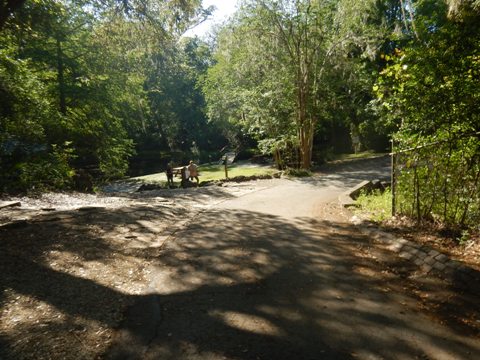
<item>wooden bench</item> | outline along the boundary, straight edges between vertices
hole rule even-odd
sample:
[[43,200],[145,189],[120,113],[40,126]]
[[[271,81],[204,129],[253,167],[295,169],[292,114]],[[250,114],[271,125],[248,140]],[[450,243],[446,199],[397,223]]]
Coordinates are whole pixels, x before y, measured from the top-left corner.
[[181,172],[183,168],[183,166],[179,167],[176,167],[172,169],[173,171],[173,176],[176,177],[181,177]]
[[[180,177],[181,179],[181,175],[182,169],[185,167],[183,166],[179,167],[176,167],[172,169],[173,173],[174,178],[175,177]],[[199,173],[198,169],[197,167],[197,173],[199,177],[200,175],[200,171]],[[188,166],[186,166],[187,168],[188,171]]]

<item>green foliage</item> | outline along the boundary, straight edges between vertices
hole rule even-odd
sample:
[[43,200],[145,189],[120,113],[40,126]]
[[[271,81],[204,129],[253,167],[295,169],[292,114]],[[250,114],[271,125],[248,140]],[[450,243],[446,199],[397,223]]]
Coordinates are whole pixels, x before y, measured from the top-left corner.
[[480,98],[480,47],[478,26],[471,23],[446,22],[440,18],[438,29],[423,35],[423,42],[414,42],[404,48],[384,57],[388,64],[374,89],[377,91],[377,106],[388,126],[397,130],[395,137],[395,150],[407,150],[398,156],[398,208],[400,212],[419,219],[429,218],[454,227],[476,226],[480,221],[479,203],[480,199],[480,117],[477,109]]
[[198,39],[180,39],[179,34],[209,12],[200,7],[201,0],[140,2],[136,0],[106,2],[37,0],[15,9],[15,15],[0,20],[0,158],[3,172],[0,176],[2,190],[17,188],[68,186],[73,170],[86,169],[105,179],[125,174],[131,154],[170,151],[205,159],[226,145],[239,149],[246,140],[254,139],[262,152],[272,154],[279,168],[297,167],[310,168],[313,152],[323,158],[343,147],[348,135],[359,145],[384,151],[387,137],[394,132],[397,149],[417,148],[432,143],[436,144],[434,155],[426,150],[405,153],[400,160],[403,167],[398,176],[401,210],[420,217],[429,216],[449,223],[472,224],[478,220],[478,187],[480,74],[479,11],[478,2],[420,0],[412,2],[393,0],[301,0],[295,1],[243,0],[238,13],[219,31],[215,44],[208,45]]
[[460,233],[462,234],[457,238],[459,245],[464,246],[471,240],[471,236],[468,230],[464,230]]
[[312,172],[306,169],[287,168],[284,172],[284,173],[286,176],[295,177],[310,177],[312,176]]
[[151,61],[156,65],[147,72],[146,86],[148,102],[151,109],[151,116],[145,124],[146,132],[138,136],[137,140],[141,147],[157,141],[161,142],[172,151],[196,152],[195,157],[201,156],[202,151],[207,151],[217,150],[225,146],[225,138],[215,123],[208,123],[205,113],[205,100],[200,88],[200,84],[211,60],[210,50],[205,43],[196,38],[186,38],[176,42],[167,43],[168,50],[163,53],[156,53],[151,55]]
[[59,119],[59,115],[56,111],[51,109],[51,104],[44,85],[29,66],[30,62],[26,60],[18,60],[14,58],[15,54],[11,47],[5,47],[0,52],[0,92],[2,99],[0,110],[0,119],[1,139],[6,142],[8,138],[20,138],[25,141],[30,143],[41,142],[45,140],[45,127]]
[[72,184],[71,180],[75,173],[69,165],[72,155],[71,149],[67,147],[61,148],[53,146],[52,152],[38,157],[31,158],[29,162],[21,162],[16,164],[15,169],[19,172],[18,181],[14,190],[22,191],[26,190],[33,191],[40,191],[56,189],[62,189],[70,187]]
[[335,130],[348,128],[344,124],[353,123],[357,125],[370,115],[366,110],[366,106],[371,99],[372,75],[368,64],[374,56],[379,37],[384,31],[372,25],[376,15],[374,1],[365,0],[311,1],[244,1],[238,15],[219,32],[214,66],[209,69],[204,86],[209,117],[214,121],[237,126],[258,139],[261,152],[273,154],[279,168],[289,165],[310,168],[315,138],[318,139],[316,146],[337,146],[335,136],[330,135]]
[[480,60],[478,40],[459,40],[467,35],[454,28],[434,34],[431,40],[434,46],[416,47],[399,51],[395,57],[389,58],[391,64],[384,70],[377,86],[379,104],[388,123],[393,125],[408,137],[413,134],[435,140],[435,133],[463,134],[474,131],[479,122],[479,116],[476,108],[479,98],[479,84],[476,77],[479,72]]
[[389,219],[392,215],[391,211],[392,207],[392,195],[390,189],[387,189],[383,192],[377,190],[370,194],[362,193],[360,195],[356,200],[356,204],[360,207],[356,211],[361,213],[365,215],[370,219],[374,221],[381,222]]
[[478,135],[459,138],[446,138],[443,142],[415,150],[399,156],[397,162],[400,166],[397,183],[398,195],[398,208],[400,212],[418,219],[429,218],[453,227],[477,226],[480,222],[480,173],[479,144]]
[[[190,149],[194,140],[202,150],[224,146],[224,139],[207,126],[202,95],[196,84],[208,65],[208,48],[194,39],[185,41],[185,45],[178,49],[179,34],[188,26],[202,18],[208,11],[201,9],[199,0],[159,2],[154,1],[137,8],[137,0],[101,3],[91,2],[40,0],[25,3],[0,31],[0,158],[2,162],[1,190],[64,187],[70,184],[73,168],[89,173],[86,177],[116,178],[124,175],[128,169],[129,158],[135,153],[135,147],[141,149],[151,147],[163,149],[172,144],[171,148]],[[55,146],[66,142],[70,144],[68,148]],[[117,4],[123,7],[124,12],[118,12]]]
[[388,155],[385,153],[377,153],[371,150],[367,151],[365,151],[354,154],[340,154],[333,157],[332,160],[346,161],[350,160],[359,159],[367,159],[376,157],[380,155]]
[[[269,175],[273,175],[276,171],[275,169],[268,167],[262,167],[243,165],[236,164],[228,165],[228,174],[229,178],[242,177]],[[200,171],[200,180],[205,181],[220,180],[225,178],[224,165],[201,165],[199,169]]]
[[40,190],[47,188],[64,188],[70,185],[70,180],[74,173],[69,164],[70,160],[73,156],[73,151],[68,143],[60,147],[51,143],[50,129],[61,128],[62,118],[52,104],[46,88],[42,81],[32,69],[30,61],[15,59],[15,51],[4,42],[0,51],[0,92],[2,100],[0,104],[0,163],[2,170],[0,177],[0,191],[24,191],[34,189]]

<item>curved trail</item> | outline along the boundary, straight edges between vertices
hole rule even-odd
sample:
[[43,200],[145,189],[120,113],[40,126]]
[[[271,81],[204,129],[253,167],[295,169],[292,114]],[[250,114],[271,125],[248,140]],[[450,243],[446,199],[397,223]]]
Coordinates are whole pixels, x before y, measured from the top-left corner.
[[477,338],[466,336],[453,327],[441,323],[419,310],[418,301],[406,288],[404,279],[384,266],[385,262],[393,263],[392,255],[374,248],[370,240],[359,233],[341,214],[333,202],[340,192],[362,180],[387,176],[388,165],[383,159],[339,168],[313,180],[297,181],[280,180],[271,182],[271,187],[222,202],[200,214],[165,243],[162,254],[153,269],[149,295],[142,297],[130,310],[128,319],[119,333],[107,358],[116,359],[478,359],[480,354],[480,344]]

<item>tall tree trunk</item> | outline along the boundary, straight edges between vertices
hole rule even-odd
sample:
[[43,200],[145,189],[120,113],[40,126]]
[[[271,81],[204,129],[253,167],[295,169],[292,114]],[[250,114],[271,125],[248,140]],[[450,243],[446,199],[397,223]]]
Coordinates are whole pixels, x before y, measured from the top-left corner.
[[57,75],[59,94],[59,102],[60,112],[65,115],[67,112],[66,101],[65,86],[64,73],[64,69],[63,54],[61,41],[57,38]]
[[308,103],[310,94],[309,73],[308,66],[305,59],[303,59],[299,66],[297,84],[298,84],[297,95],[297,121],[299,133],[299,137],[301,157],[301,168],[308,169],[311,167],[311,163],[313,147],[313,140],[315,120],[308,115]]

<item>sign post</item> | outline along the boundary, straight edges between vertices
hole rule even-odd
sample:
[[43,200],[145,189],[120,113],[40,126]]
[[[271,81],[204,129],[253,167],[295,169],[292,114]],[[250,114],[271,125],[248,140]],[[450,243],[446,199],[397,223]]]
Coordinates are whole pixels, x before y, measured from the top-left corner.
[[224,160],[223,158],[224,166],[225,174],[225,178],[228,179],[228,170],[227,166],[228,162],[228,158],[227,154],[225,155],[224,156]]

